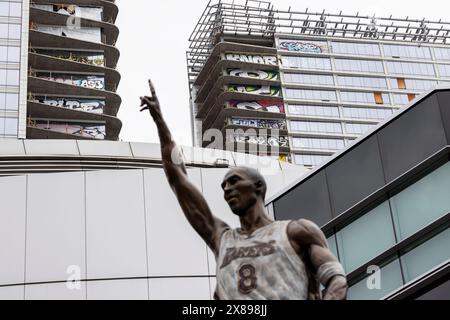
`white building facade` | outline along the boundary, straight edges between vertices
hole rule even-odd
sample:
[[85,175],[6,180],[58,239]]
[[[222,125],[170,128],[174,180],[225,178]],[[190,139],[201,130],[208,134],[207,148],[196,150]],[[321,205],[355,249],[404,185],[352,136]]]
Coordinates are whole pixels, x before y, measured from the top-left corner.
[[[4,165],[0,165],[0,299],[211,299],[215,286],[215,258],[186,220],[166,180],[160,161],[159,145],[132,143],[80,141],[32,140],[9,140],[0,140],[0,157]],[[276,161],[232,153],[182,147],[182,151],[187,165],[190,178],[205,196],[214,214],[233,226],[237,226],[238,220],[232,213],[224,200],[220,184],[228,169],[223,166],[249,165],[260,169],[269,184],[268,196],[272,196],[307,172],[305,169]]]

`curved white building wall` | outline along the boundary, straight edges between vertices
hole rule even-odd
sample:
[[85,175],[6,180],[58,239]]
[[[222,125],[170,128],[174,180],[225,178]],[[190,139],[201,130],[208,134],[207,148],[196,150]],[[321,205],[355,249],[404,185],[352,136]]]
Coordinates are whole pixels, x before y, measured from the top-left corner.
[[[210,299],[214,291],[215,264],[213,255],[188,223],[167,183],[161,167],[145,169],[84,171],[59,173],[34,174],[0,177],[0,299]],[[220,183],[228,169],[189,167],[188,172],[192,180],[205,196],[213,213],[233,226],[237,226],[238,220],[231,212],[223,198]],[[272,194],[277,192],[293,179],[298,177],[305,171],[288,166],[266,175]],[[80,154],[85,150],[96,150],[101,153],[104,142],[79,142],[53,142],[60,151],[52,150],[56,154],[64,153],[75,143]],[[18,141],[23,144],[26,156],[41,152],[48,142]],[[133,144],[108,143],[110,150],[103,150],[112,154],[129,147],[133,151]],[[80,288],[69,288],[67,281],[77,275],[78,271],[81,279]],[[157,150],[155,145],[138,144],[142,150]],[[19,145],[11,146],[12,142],[8,142],[9,146],[0,150],[21,150]]]

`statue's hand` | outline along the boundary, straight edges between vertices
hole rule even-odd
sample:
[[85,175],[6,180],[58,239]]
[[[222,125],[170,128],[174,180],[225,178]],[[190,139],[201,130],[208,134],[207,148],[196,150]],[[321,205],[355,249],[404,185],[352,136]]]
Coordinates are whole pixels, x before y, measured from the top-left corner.
[[155,120],[155,117],[160,116],[161,116],[161,111],[159,101],[154,88],[153,84],[149,81],[150,88],[152,96],[148,96],[140,97],[141,103],[140,107],[142,107],[140,111],[149,110],[149,111],[151,115]]

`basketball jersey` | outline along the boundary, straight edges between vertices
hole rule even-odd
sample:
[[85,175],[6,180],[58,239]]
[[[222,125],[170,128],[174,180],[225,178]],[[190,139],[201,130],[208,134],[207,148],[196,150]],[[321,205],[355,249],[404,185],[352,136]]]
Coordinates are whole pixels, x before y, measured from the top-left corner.
[[217,264],[216,275],[217,282],[216,291],[216,298],[226,300],[286,300],[291,299],[306,300],[308,296],[308,277],[305,265],[293,248],[287,236],[287,227],[291,221],[277,221],[256,230],[250,235],[244,235],[240,233],[240,229],[230,229],[224,232],[221,238],[219,254],[216,260]]

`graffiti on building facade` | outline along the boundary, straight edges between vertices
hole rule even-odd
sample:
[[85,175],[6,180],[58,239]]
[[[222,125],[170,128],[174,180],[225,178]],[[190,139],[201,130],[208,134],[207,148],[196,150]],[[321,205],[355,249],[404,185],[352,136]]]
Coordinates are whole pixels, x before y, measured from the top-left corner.
[[260,128],[273,129],[282,130],[287,130],[286,121],[282,120],[257,119],[237,118],[231,118],[229,122],[230,124],[235,125],[251,127]]
[[278,65],[277,57],[275,56],[250,55],[249,55],[229,53],[225,55],[226,60],[236,61],[250,63],[258,64],[262,64],[276,66]]
[[93,138],[97,139],[102,140],[106,138],[106,128],[105,124],[80,123],[76,122],[61,122],[45,120],[32,120],[32,126],[37,128],[56,132],[76,135],[84,137]]
[[45,104],[57,107],[61,107],[74,110],[87,112],[99,114],[103,114],[105,106],[105,100],[97,99],[84,99],[78,98],[56,97],[35,97],[34,101]]
[[293,52],[316,53],[323,53],[328,52],[328,50],[325,43],[320,43],[320,44],[312,42],[305,40],[306,41],[285,40],[281,40],[279,43],[279,49]]
[[275,86],[265,86],[245,85],[231,85],[227,86],[227,91],[232,92],[236,92],[261,95],[266,95],[270,96],[279,97],[281,96],[281,87]]
[[104,78],[92,77],[87,77],[87,79],[73,79],[73,84],[77,86],[89,88],[99,90],[104,90],[105,88],[105,82]]
[[237,101],[233,100],[228,102],[228,106],[232,108],[247,110],[261,111],[277,113],[285,113],[285,110],[284,103],[280,101]]
[[240,143],[245,143],[263,145],[274,147],[289,147],[288,137],[276,136],[262,136],[246,135],[242,135],[238,134],[234,136],[234,141]]
[[80,76],[60,74],[56,73],[40,72],[36,73],[36,77],[47,80],[68,84],[92,89],[101,90],[105,90],[105,78],[97,76]]
[[278,72],[274,71],[258,70],[253,70],[233,69],[229,69],[228,72],[229,75],[234,76],[240,77],[257,79],[264,80],[279,80],[279,76]]

